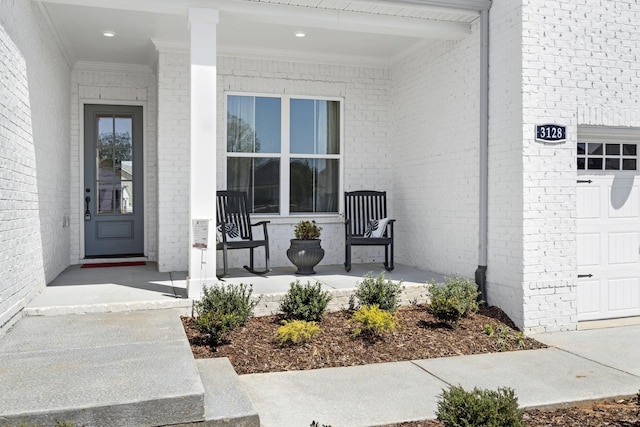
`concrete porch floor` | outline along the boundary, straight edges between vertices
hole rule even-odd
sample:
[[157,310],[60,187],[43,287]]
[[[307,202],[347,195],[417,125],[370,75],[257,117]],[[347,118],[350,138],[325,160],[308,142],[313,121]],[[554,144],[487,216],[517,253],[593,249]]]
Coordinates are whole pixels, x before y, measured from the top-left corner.
[[[115,267],[103,268],[83,268],[79,265],[70,266],[33,298],[25,309],[25,315],[54,315],[127,311],[154,309],[179,308],[187,314],[191,313],[193,301],[187,298],[187,272],[160,273],[155,262],[149,262],[144,266]],[[385,278],[395,281],[402,281],[407,288],[417,288],[431,281],[441,283],[445,280],[443,275],[398,264],[392,272],[386,272],[381,264],[354,264],[352,270],[347,273],[342,265],[320,265],[315,268],[316,274],[305,276],[295,275],[295,267],[276,267],[268,275],[262,276],[253,275],[242,269],[232,269],[221,282],[231,284],[253,284],[253,295],[284,294],[289,288],[290,283],[300,280],[303,284],[320,282],[324,290],[339,291],[354,289],[359,281],[369,272],[376,276],[385,271]]]

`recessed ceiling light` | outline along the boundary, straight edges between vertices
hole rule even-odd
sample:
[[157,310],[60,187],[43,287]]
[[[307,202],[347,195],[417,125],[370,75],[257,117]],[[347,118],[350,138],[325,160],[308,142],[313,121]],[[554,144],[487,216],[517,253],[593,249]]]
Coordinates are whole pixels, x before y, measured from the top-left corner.
[[113,31],[103,31],[102,35],[105,37],[110,37],[108,38],[115,37],[116,33]]
[[306,33],[302,31],[299,31],[295,32],[295,37],[299,38],[303,38],[306,37]]

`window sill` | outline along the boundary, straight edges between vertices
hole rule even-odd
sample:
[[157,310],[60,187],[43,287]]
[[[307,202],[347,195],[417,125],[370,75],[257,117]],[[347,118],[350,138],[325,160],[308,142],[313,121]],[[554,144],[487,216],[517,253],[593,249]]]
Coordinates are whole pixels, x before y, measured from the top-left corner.
[[303,220],[313,220],[320,224],[340,224],[344,223],[344,217],[340,214],[321,214],[309,215],[305,214],[284,216],[264,214],[251,214],[252,221],[256,222],[259,221],[267,220],[274,224],[279,224],[288,225],[295,224]]

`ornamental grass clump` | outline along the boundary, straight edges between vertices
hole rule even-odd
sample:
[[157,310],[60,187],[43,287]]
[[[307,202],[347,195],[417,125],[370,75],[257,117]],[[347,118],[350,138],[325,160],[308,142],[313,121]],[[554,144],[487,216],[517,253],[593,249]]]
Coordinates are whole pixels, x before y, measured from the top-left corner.
[[397,324],[397,319],[395,314],[381,309],[377,304],[372,306],[363,306],[352,314],[351,322],[357,324],[353,331],[353,335],[356,336],[362,335],[371,338],[382,338],[385,334],[395,331]]
[[299,279],[295,282],[290,283],[290,288],[281,301],[279,308],[284,314],[285,319],[290,320],[302,320],[312,322],[317,322],[321,320],[327,308],[328,303],[332,298],[328,291],[322,291],[320,282],[316,282],[314,286],[308,282],[304,285],[300,284]]
[[518,408],[518,400],[512,388],[498,388],[498,391],[475,388],[471,391],[466,391],[460,386],[454,386],[447,390],[443,390],[438,401],[436,415],[438,420],[442,422],[445,427],[524,427],[523,411]]
[[241,284],[237,285],[230,284],[210,287],[203,286],[203,295],[200,301],[196,302],[194,306],[196,313],[195,324],[199,331],[207,335],[210,342],[214,346],[222,343],[231,331],[245,323],[248,318],[252,316],[252,311],[259,301],[251,301],[252,285]]
[[307,343],[311,341],[315,336],[321,332],[321,329],[316,322],[310,322],[302,320],[294,320],[290,321],[284,321],[282,326],[277,329],[276,336],[276,341],[281,345],[294,345]]
[[451,278],[447,277],[443,286],[439,286],[432,282],[429,287],[430,297],[430,302],[427,307],[427,311],[440,321],[456,327],[460,319],[476,312],[479,307],[478,299],[480,295],[476,284],[467,279],[456,277]]
[[360,306],[371,306],[376,305],[382,310],[392,312],[396,311],[400,304],[400,299],[403,289],[402,282],[395,283],[390,280],[385,280],[384,272],[374,278],[371,271],[364,276],[362,282],[357,282],[357,288],[355,292],[355,296],[358,300]]

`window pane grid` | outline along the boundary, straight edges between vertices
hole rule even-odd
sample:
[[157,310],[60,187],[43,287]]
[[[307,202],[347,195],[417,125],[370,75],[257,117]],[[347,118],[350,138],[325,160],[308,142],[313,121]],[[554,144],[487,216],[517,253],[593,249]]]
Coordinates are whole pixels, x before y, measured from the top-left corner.
[[97,196],[95,200],[97,214],[133,214],[133,178],[134,174],[133,165],[132,137],[133,131],[133,119],[130,115],[110,114],[96,117],[97,144],[96,149],[96,179]]
[[341,155],[341,116],[340,101],[283,97],[227,95],[227,189],[247,192],[252,213],[338,213]]
[[577,166],[578,170],[609,170],[607,171],[622,170],[633,171],[637,170],[637,144],[606,143],[594,142],[578,142],[577,147]]

